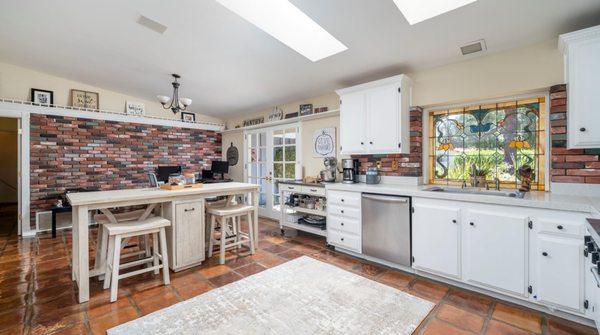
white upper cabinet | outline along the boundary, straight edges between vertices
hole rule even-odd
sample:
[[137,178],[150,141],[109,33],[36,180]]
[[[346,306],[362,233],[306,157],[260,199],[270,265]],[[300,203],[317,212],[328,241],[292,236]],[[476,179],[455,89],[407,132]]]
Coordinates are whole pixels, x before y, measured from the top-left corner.
[[600,26],[590,28],[562,35],[559,40],[559,47],[565,56],[565,77],[567,84],[567,114],[567,125],[568,129],[567,142],[569,148],[600,148],[600,95],[599,91],[600,83]]
[[410,112],[412,81],[404,75],[396,76],[339,90],[337,92],[340,97],[340,141],[342,154],[369,154],[410,153]]

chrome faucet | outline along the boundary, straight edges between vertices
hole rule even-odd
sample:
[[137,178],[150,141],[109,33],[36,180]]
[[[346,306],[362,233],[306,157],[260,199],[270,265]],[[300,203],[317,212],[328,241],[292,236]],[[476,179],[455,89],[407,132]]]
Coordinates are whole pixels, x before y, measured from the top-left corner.
[[463,179],[462,181],[461,188],[462,189],[466,188],[467,187],[467,183],[466,180]]
[[497,191],[501,190],[500,189],[500,181],[498,177],[495,177],[493,181],[494,181],[495,189]]

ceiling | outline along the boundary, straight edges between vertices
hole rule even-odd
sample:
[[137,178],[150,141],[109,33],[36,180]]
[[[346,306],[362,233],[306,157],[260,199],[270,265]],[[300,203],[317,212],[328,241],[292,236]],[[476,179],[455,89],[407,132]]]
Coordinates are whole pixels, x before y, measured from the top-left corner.
[[[410,26],[391,0],[290,0],[298,7],[350,49],[314,63],[212,0],[52,0],[2,0],[0,7],[0,60],[104,88],[151,100],[158,94],[170,94],[170,72],[182,74],[180,96],[193,98],[192,110],[215,117],[226,118],[330,92],[335,89],[387,76],[464,60],[459,51],[459,45],[485,38],[489,54],[553,38],[562,33],[600,24],[600,0],[482,0],[415,25]],[[169,27],[162,35],[135,23],[141,14]]]

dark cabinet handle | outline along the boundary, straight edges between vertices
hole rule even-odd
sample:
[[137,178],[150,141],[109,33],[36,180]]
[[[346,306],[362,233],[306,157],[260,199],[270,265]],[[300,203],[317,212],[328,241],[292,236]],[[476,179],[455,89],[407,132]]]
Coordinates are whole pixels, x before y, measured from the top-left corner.
[[313,192],[317,192],[317,189],[309,189],[309,191]]
[[344,223],[342,221],[341,226],[344,226]]
[[344,199],[342,197],[341,202],[344,202]]
[[372,146],[373,142],[372,141],[369,142]]
[[341,241],[344,241],[344,238],[341,238]]
[[582,127],[579,129],[581,132],[585,132],[586,130],[586,128],[584,127]]
[[542,252],[543,257],[544,256],[548,256],[548,253],[546,252]]
[[474,222],[472,222],[468,223],[472,226],[474,226]]
[[184,212],[190,212],[195,210],[195,208],[190,208],[192,209],[184,209]]
[[558,225],[557,227],[558,228],[556,229],[563,230],[563,226],[562,225]]
[[452,222],[455,223],[458,221],[455,219],[453,219]]
[[341,210],[341,213],[344,213],[344,210]]
[[360,142],[361,145],[364,145],[364,142]]
[[296,188],[294,187],[288,187],[290,190],[294,190]]

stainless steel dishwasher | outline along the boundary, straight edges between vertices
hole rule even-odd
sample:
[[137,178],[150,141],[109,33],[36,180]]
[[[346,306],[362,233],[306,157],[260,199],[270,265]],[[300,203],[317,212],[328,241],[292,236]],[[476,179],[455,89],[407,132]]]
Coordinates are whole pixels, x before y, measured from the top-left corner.
[[410,197],[405,197],[363,193],[362,196],[362,244],[363,254],[399,265],[411,267],[411,231],[410,208]]

